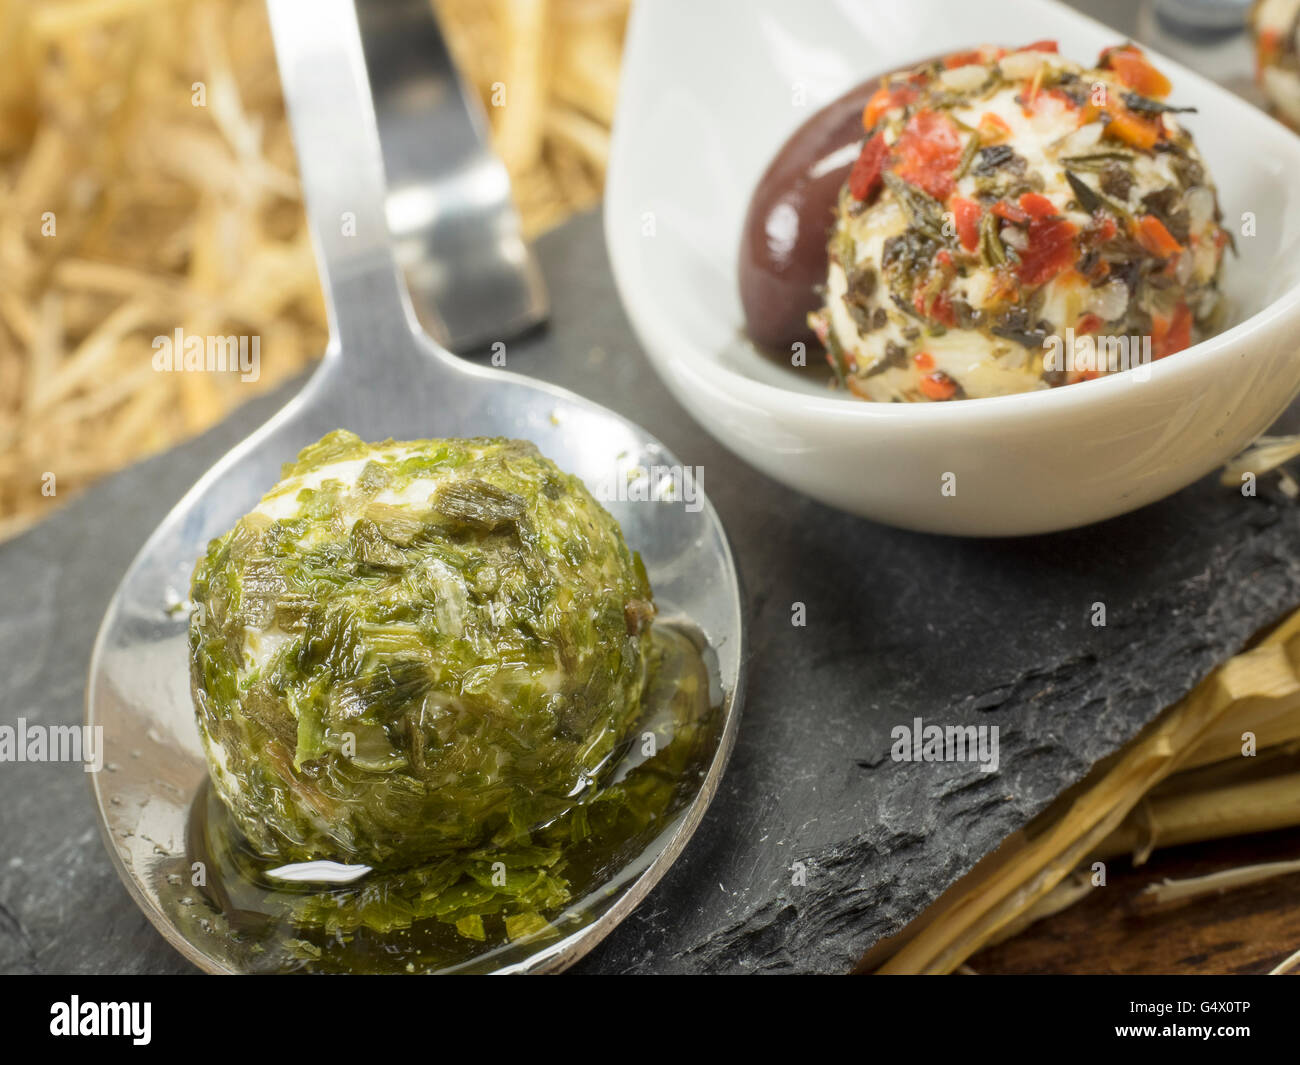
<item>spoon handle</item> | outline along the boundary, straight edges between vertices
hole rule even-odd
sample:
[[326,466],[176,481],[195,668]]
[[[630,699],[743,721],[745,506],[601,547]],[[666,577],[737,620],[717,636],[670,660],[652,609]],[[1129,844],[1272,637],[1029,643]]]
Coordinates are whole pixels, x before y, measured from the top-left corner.
[[268,8],[302,181],[337,348],[372,361],[378,347],[390,355],[397,322],[418,330],[416,317],[440,343],[465,351],[511,337],[544,319],[548,306],[540,272],[522,239],[505,169],[489,148],[482,108],[461,82],[427,0],[270,0]]
[[[298,157],[305,202],[331,324],[331,359],[342,350],[365,356],[383,339],[385,349],[409,335],[406,354],[415,349],[414,320],[404,282],[398,271],[385,214],[386,180],[355,8],[351,0],[269,0],[268,8],[286,104]],[[410,328],[394,329],[402,321]]]
[[[356,0],[356,9],[373,98],[388,189],[387,218],[399,264],[403,268],[416,314],[427,330],[454,353],[509,339],[545,319],[549,305],[540,271],[524,241],[505,166],[492,150],[486,114],[478,97],[460,77],[429,0]],[[515,88],[499,82],[492,93],[497,106],[507,106],[506,92]]]

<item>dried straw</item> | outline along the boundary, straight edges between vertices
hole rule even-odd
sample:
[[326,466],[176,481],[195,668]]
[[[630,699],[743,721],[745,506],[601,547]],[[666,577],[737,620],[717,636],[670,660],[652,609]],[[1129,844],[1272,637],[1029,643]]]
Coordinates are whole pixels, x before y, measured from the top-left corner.
[[[1300,825],[1300,772],[1294,771],[1296,722],[1300,719],[1300,615],[1298,611],[1252,648],[1227,661],[1121,751],[1098,765],[1084,781],[1061,796],[1024,830],[1011,836],[894,939],[876,946],[863,960],[860,970],[890,973],[953,973],[982,947],[1009,938],[1035,921],[1067,907],[1090,893],[1092,863],[1126,852],[1142,863],[1154,848]],[[1214,886],[1219,891],[1255,881],[1247,873],[1219,877]]]
[[[303,213],[263,0],[0,0],[0,539],[15,535],[95,479],[203,430],[248,398],[298,373],[321,353],[325,337],[324,312]],[[526,232],[533,235],[600,199],[628,0],[439,0],[435,3],[461,66],[486,101],[497,145],[510,169]],[[261,377],[249,383],[230,373],[159,373],[152,368],[153,339],[181,328],[186,336],[259,336]]]

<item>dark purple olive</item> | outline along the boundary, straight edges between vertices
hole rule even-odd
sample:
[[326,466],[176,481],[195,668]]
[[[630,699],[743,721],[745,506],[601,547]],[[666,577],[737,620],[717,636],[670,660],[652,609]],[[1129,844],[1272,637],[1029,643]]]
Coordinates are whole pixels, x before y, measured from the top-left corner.
[[863,139],[861,116],[867,101],[881,83],[876,79],[851,90],[814,114],[784,143],[760,179],[752,195],[743,228],[739,252],[738,277],[748,336],[757,344],[770,349],[787,349],[793,342],[811,340],[805,317],[820,305],[815,287],[825,282],[827,267],[827,240],[838,195],[852,165],[853,154],[845,148]]
[[[786,352],[795,341],[811,341],[806,316],[820,305],[816,287],[825,282],[828,266],[827,241],[840,188],[847,179],[856,155],[849,147],[863,141],[862,113],[870,97],[883,84],[881,75],[860,84],[815,113],[782,145],[752,194],[741,237],[737,276],[748,336],[761,347]],[[937,56],[902,69],[933,63]]]

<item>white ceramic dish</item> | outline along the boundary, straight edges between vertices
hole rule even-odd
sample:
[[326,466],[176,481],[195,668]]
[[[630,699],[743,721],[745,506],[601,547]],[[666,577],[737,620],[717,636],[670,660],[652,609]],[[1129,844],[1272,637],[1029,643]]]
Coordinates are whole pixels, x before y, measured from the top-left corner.
[[[616,283],[636,331],[657,370],[680,402],[730,450],[776,479],[837,507],[903,527],[965,535],[1016,535],[1070,528],[1117,515],[1164,497],[1218,467],[1268,427],[1300,391],[1300,137],[1224,89],[1156,53],[1151,58],[1173,81],[1175,102],[1200,109],[1186,118],[1218,185],[1221,206],[1242,254],[1227,261],[1224,288],[1233,310],[1226,331],[1148,368],[1043,392],[940,404],[873,404],[845,397],[786,370],[744,341],[735,270],[739,237],[747,201],[763,168],[791,132],[819,107],[867,78],[922,58],[986,42],[1012,44],[1053,37],[1068,57],[1087,62],[1120,38],[1114,31],[1050,0],[864,2],[860,0],[709,0],[641,0],[630,21],[606,196],[605,227]],[[1243,213],[1254,217],[1255,236],[1241,234]]]

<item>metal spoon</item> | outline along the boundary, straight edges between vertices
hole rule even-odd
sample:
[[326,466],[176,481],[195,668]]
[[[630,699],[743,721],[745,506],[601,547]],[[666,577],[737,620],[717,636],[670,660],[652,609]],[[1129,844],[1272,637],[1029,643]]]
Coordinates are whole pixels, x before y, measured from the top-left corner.
[[522,237],[505,167],[490,148],[483,106],[459,77],[428,0],[389,0],[361,3],[357,9],[387,181],[386,213],[397,261],[403,269],[416,315],[428,333],[445,347],[462,353],[505,340],[545,320],[548,304],[540,271]]
[[[300,395],[202,477],[148,539],[124,576],[99,630],[87,681],[87,724],[103,727],[107,769],[91,777],[103,832],[125,885],[163,935],[190,960],[210,971],[250,969],[248,953],[220,931],[190,887],[191,866],[187,840],[193,802],[208,774],[197,737],[189,688],[185,602],[193,564],[210,539],[231,527],[277,479],[280,464],[330,430],[345,426],[367,439],[497,435],[532,439],[546,455],[593,486],[606,485],[630,467],[676,466],[679,461],[641,427],[572,393],[508,373],[461,363],[420,331],[397,265],[385,219],[385,180],[357,18],[351,0],[271,0],[272,25],[329,312],[332,336],[322,363]],[[724,532],[712,507],[700,493],[700,506],[615,499],[606,503],[645,562],[662,612],[686,615],[702,630],[715,654],[723,717],[703,770],[688,783],[694,794],[652,841],[582,901],[564,937],[486,956],[479,967],[491,971],[536,971],[563,967],[581,957],[639,902],[682,850],[714,793],[733,741],[741,699],[744,634],[736,573]]]

